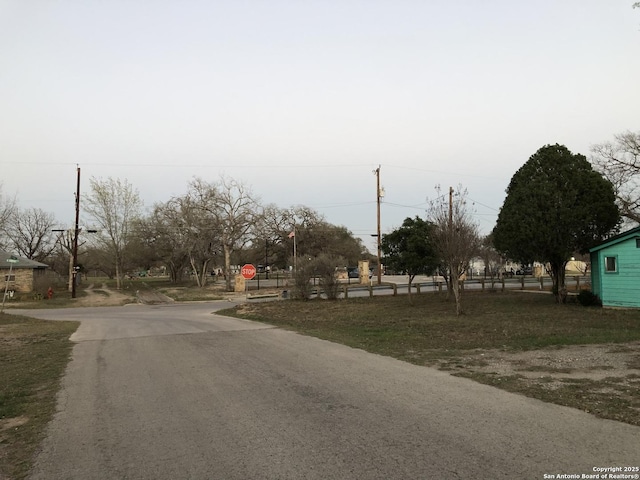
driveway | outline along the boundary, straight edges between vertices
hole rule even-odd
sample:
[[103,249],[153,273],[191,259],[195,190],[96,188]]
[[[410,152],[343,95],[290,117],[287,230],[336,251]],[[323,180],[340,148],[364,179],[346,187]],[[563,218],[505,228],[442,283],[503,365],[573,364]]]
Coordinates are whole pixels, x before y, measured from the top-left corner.
[[640,427],[599,419],[577,410],[544,403],[429,369],[261,324],[215,315],[215,310],[229,306],[230,301],[179,305],[110,307],[106,308],[21,311],[31,316],[55,320],[72,319],[83,322],[72,338],[76,342],[58,400],[58,412],[49,427],[32,474],[31,479],[408,479],[447,479],[550,478],[543,475],[592,475],[597,467],[639,466]]

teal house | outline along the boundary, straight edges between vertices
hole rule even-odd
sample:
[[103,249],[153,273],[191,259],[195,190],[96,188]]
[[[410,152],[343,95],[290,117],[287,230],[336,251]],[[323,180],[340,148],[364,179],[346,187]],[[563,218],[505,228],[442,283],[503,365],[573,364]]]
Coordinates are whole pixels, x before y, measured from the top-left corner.
[[640,308],[640,226],[610,238],[590,249],[592,292],[598,295],[604,307]]

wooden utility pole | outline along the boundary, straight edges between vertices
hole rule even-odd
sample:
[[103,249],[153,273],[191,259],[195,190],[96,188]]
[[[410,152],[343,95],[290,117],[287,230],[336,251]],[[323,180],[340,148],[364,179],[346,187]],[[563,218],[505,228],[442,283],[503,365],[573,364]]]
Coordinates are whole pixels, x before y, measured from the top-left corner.
[[374,171],[376,177],[376,186],[377,208],[377,272],[377,281],[379,286],[381,283],[381,275],[382,271],[381,258],[381,214],[380,212],[381,200],[380,173],[380,166]]
[[77,187],[75,201],[75,222],[73,242],[73,249],[72,254],[73,258],[72,281],[72,286],[71,297],[76,299],[76,286],[78,270],[77,260],[78,258],[78,247],[79,225],[80,203],[80,167],[77,167]]
[[450,187],[449,192],[449,226],[450,234],[453,228],[453,195],[454,191],[453,187]]

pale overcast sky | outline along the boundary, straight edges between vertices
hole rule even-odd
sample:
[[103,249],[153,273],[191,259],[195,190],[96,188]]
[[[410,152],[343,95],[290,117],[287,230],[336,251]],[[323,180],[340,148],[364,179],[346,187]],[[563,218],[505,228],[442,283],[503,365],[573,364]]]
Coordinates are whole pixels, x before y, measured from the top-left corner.
[[302,204],[321,212],[332,223],[345,226],[373,246],[369,234],[376,231],[376,197],[374,169],[381,165],[381,182],[386,192],[382,209],[382,233],[399,226],[407,216],[423,215],[436,184],[467,187],[482,233],[491,231],[511,176],[542,145],[559,143],[588,156],[590,145],[613,139],[613,134],[640,129],[640,9],[632,9],[633,0],[289,0],[180,1],[176,0],[0,0],[0,165],[4,195],[16,195],[21,207],[37,207],[54,213],[62,226],[73,223],[77,164],[82,169],[82,195],[88,193],[90,177],[127,179],[139,192],[147,207],[186,192],[188,181],[197,176],[213,182],[221,173],[250,185],[263,202],[285,207]]

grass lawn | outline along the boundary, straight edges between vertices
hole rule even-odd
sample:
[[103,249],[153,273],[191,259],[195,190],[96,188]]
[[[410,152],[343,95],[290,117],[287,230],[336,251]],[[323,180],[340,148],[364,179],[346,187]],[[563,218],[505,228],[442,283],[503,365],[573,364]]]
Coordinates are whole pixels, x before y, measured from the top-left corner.
[[[561,379],[550,388],[551,375],[564,372],[556,367],[545,369],[534,380],[519,373],[503,376],[474,370],[474,362],[483,365],[485,352],[496,351],[513,353],[577,345],[621,344],[640,340],[640,310],[618,310],[583,307],[577,304],[556,305],[551,295],[513,292],[495,293],[465,292],[463,299],[466,314],[455,317],[453,303],[443,294],[414,295],[411,305],[407,296],[362,298],[329,302],[325,300],[268,302],[243,305],[219,313],[265,322],[310,335],[421,365],[436,366],[479,381],[546,401],[582,409],[603,417],[640,425],[640,351],[633,350],[635,361],[624,367],[638,371],[618,378],[613,375],[604,379]],[[466,367],[456,371],[451,365]]]
[[43,436],[45,427],[55,412],[56,396],[61,378],[69,359],[72,346],[69,338],[78,326],[78,322],[51,322],[3,313],[0,318],[0,478],[24,478],[30,467],[33,454]]

